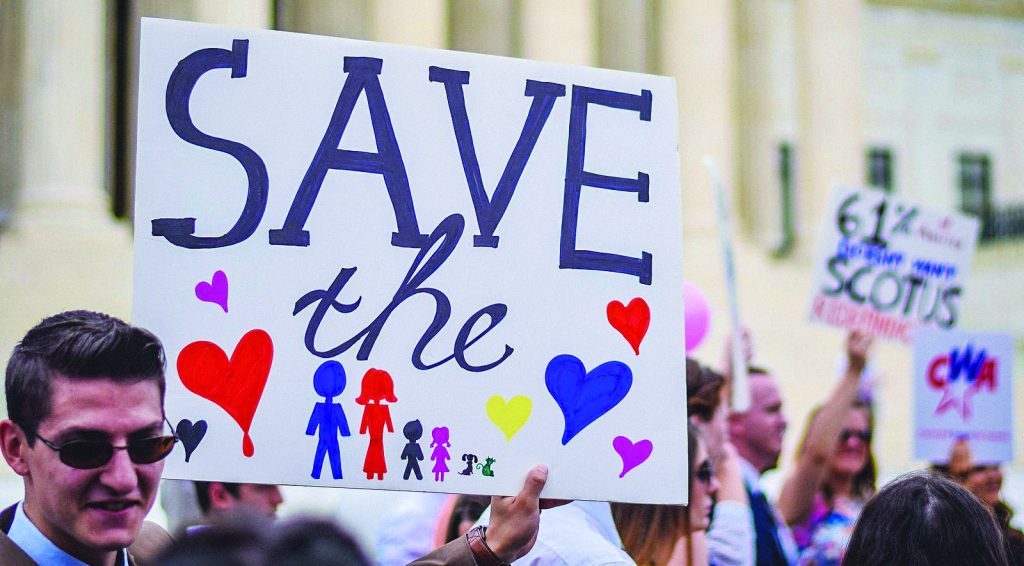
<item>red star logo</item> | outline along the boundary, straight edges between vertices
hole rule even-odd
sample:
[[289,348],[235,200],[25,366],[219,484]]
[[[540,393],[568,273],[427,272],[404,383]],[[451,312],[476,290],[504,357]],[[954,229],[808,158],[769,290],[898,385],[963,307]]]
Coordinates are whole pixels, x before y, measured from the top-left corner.
[[943,391],[943,395],[938,404],[935,411],[935,415],[940,415],[951,409],[960,414],[962,419],[965,421],[970,421],[973,411],[972,397],[977,391],[976,383],[965,388],[962,394],[955,392],[953,383],[947,383]]

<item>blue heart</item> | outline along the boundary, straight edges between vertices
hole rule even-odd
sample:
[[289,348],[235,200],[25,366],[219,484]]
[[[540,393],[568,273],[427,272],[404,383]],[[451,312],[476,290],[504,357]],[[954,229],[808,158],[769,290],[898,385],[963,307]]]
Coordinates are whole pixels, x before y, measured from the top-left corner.
[[190,456],[197,447],[207,432],[208,426],[205,420],[199,420],[194,423],[187,419],[182,419],[176,426],[175,431],[185,451],[185,461],[189,462]]
[[565,424],[562,440],[563,445],[567,444],[574,436],[617,405],[628,393],[632,384],[632,372],[626,364],[618,361],[605,362],[587,373],[583,363],[574,356],[566,354],[554,357],[547,366],[545,374],[546,386],[563,413]]

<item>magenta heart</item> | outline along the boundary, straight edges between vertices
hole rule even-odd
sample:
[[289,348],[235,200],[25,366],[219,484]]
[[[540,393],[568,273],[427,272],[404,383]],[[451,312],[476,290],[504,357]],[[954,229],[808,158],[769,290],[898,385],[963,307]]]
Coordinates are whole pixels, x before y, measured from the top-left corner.
[[210,283],[203,281],[199,282],[195,287],[195,294],[198,299],[204,302],[209,302],[219,305],[226,314],[228,311],[228,283],[226,275],[223,271],[219,270],[214,273]]
[[649,458],[653,449],[653,445],[651,441],[646,439],[634,443],[628,438],[624,436],[616,436],[613,441],[613,446],[615,450],[620,456],[623,463],[623,467],[619,477],[624,477],[627,473],[641,464]]

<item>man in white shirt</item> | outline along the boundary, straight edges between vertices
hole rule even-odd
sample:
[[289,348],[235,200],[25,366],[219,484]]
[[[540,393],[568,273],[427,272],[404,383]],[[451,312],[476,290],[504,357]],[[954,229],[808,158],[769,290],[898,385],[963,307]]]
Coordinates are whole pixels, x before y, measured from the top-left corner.
[[777,466],[787,422],[782,412],[782,400],[774,379],[767,371],[757,368],[751,368],[749,374],[751,404],[748,412],[731,414],[729,418],[729,435],[741,458],[740,462],[753,513],[756,536],[756,562],[758,566],[770,566],[795,564],[797,557],[797,548],[790,531],[775,508],[767,499],[760,486],[760,475]]
[[0,422],[0,449],[11,468],[24,479],[25,500],[0,513],[0,564],[131,565],[171,539],[156,525],[143,527],[144,519],[153,504],[165,457],[170,453],[176,440],[169,430],[163,411],[165,358],[162,347],[155,335],[106,315],[85,311],[71,311],[48,318],[29,331],[14,350],[7,367],[5,386],[9,419]]

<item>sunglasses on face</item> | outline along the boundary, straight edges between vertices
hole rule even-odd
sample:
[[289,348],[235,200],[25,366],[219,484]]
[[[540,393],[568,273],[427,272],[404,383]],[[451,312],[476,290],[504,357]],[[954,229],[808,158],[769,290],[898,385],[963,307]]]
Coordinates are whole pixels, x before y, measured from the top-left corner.
[[854,437],[858,438],[862,443],[870,443],[872,436],[872,432],[868,430],[860,430],[844,429],[840,434],[840,440],[843,444]]
[[705,485],[709,485],[714,475],[714,468],[710,460],[705,460],[701,466],[697,470],[695,474],[696,479]]
[[126,450],[131,461],[136,464],[150,464],[160,461],[169,455],[178,439],[175,435],[159,436],[141,439],[129,442],[126,446],[115,446],[108,441],[94,440],[73,440],[59,446],[37,434],[35,436],[45,445],[58,453],[60,461],[70,467],[78,469],[94,469],[106,465],[113,457],[115,450]]
[[996,464],[978,464],[980,465],[975,465],[968,469],[957,474],[960,479],[965,481],[970,475],[998,470],[1000,465]]

